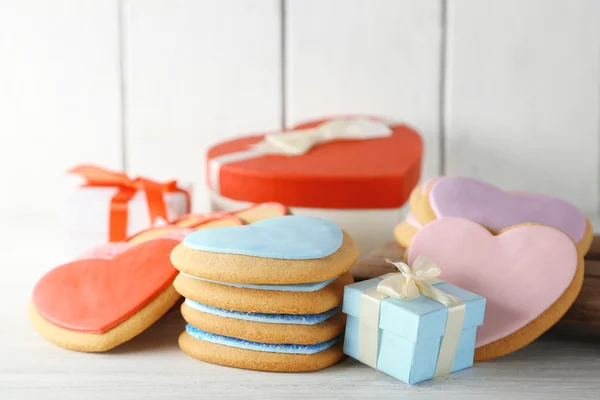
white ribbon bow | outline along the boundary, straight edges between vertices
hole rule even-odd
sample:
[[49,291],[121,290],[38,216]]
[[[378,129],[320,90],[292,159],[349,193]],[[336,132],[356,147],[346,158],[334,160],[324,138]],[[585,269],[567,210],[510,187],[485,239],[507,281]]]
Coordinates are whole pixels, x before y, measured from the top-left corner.
[[364,140],[382,138],[391,136],[393,131],[386,123],[372,119],[362,118],[347,118],[328,121],[309,129],[275,133],[266,135],[264,140],[247,149],[236,152],[226,154],[210,159],[208,164],[209,168],[208,174],[210,185],[214,192],[220,194],[220,170],[222,165],[259,157],[270,154],[277,155],[297,156],[305,154],[315,145],[336,140]]
[[264,154],[274,154],[294,156],[302,155],[309,151],[312,147],[318,144],[335,140],[360,140],[380,138],[390,136],[392,132],[391,128],[386,124],[382,122],[374,120],[362,118],[363,119],[339,119],[326,122],[314,128],[270,134],[266,135],[263,141],[253,147]]
[[418,256],[413,263],[412,268],[403,262],[396,262],[386,259],[386,262],[397,267],[401,274],[394,273],[386,275],[386,278],[381,281],[377,287],[377,291],[390,297],[401,300],[419,297],[420,293],[424,291],[430,291],[431,284],[439,282],[437,278],[441,273],[441,269],[437,266],[422,256]]

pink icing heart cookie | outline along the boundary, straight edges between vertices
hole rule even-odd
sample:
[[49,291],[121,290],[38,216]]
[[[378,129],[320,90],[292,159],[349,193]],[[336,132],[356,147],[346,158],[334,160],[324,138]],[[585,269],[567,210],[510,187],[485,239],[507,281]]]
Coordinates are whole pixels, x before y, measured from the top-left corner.
[[477,333],[475,360],[484,360],[496,358],[518,350],[533,341],[557,322],[572,304],[580,291],[583,280],[583,257],[569,236],[555,228],[536,224],[523,224],[507,228],[494,235],[482,226],[469,220],[457,218],[441,218],[428,223],[415,235],[406,253],[407,261],[411,264],[419,254],[425,256],[442,268],[441,279],[485,297],[487,301],[485,318]]
[[419,222],[423,225],[438,218],[453,217],[468,219],[484,226],[496,233],[511,226],[526,223],[534,223],[546,225],[559,229],[568,234],[577,245],[581,253],[585,255],[588,251],[593,237],[593,231],[590,223],[580,211],[573,205],[561,199],[534,193],[514,192],[506,192],[486,182],[466,177],[441,177],[423,183],[412,192],[410,202],[412,210]]

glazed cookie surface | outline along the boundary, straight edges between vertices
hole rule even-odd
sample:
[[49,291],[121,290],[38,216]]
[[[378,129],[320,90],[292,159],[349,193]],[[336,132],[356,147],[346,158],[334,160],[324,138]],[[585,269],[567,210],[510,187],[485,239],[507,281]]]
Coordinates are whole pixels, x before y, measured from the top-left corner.
[[40,315],[53,324],[69,330],[92,333],[102,333],[107,331],[129,318],[170,286],[177,273],[169,263],[169,252],[177,245],[178,241],[169,239],[156,239],[134,246],[110,259],[84,259],[65,264],[54,269],[41,278],[35,286],[32,298],[32,303]]
[[56,345],[67,349],[85,352],[105,352],[123,343],[128,341],[147,329],[159,319],[178,302],[180,296],[173,287],[169,286],[150,302],[129,318],[107,331],[100,333],[93,333],[69,330],[53,324],[45,319],[36,309],[33,303],[29,303],[29,317],[35,329],[45,338]]
[[441,218],[427,224],[415,235],[407,252],[407,259],[410,264],[420,255],[426,256],[442,269],[441,279],[485,297],[487,301],[484,324],[477,329],[475,360],[491,359],[516,351],[533,341],[558,321],[574,301],[581,287],[583,278],[583,257],[569,236],[557,229],[547,226],[532,224],[517,225],[500,231],[496,236],[477,223],[461,218]]
[[169,263],[169,253],[179,242],[173,239],[155,239],[130,248],[110,259],[82,259],[58,267],[46,274],[35,286],[30,306],[29,315],[34,326],[42,335],[52,342],[66,348],[83,351],[105,351],[132,338],[147,328],[171,308],[180,299],[171,284],[177,272]]
[[[187,354],[202,361],[225,366],[263,371],[284,372],[302,372],[319,370],[335,364],[343,358],[342,343],[337,343],[323,350],[309,354],[299,354],[251,350],[198,339],[194,337],[186,330],[179,336],[179,347]],[[266,345],[258,343],[258,348],[266,348]],[[302,346],[293,345],[296,349]]]
[[353,283],[352,273],[347,272],[322,289],[310,292],[275,290],[264,290],[235,287],[188,277],[180,273],[174,281],[174,285],[177,291],[185,297],[204,304],[219,308],[244,312],[249,312],[275,314],[315,314],[327,311],[341,304],[343,299],[343,286]]
[[220,282],[259,284],[297,284],[324,281],[341,275],[348,271],[358,257],[358,246],[352,237],[331,222],[316,218],[300,216],[285,216],[261,221],[245,226],[213,229],[208,236],[202,232],[195,232],[187,236],[184,241],[172,251],[171,260],[174,266],[183,273],[193,276]]
[[[314,344],[328,341],[337,337],[343,333],[345,325],[345,315],[341,313],[338,307],[321,314],[311,315],[300,315],[300,319],[298,315],[280,314],[268,315],[241,313],[243,318],[256,317],[254,321],[231,317],[232,311],[220,310],[219,315],[207,312],[207,307],[186,301],[181,307],[181,311],[186,322],[202,330],[219,335],[225,335],[250,341],[277,344],[293,343],[298,344]],[[300,323],[311,319],[321,321],[312,324]],[[280,318],[278,322],[273,322],[276,318]],[[326,319],[321,320],[321,316]]]

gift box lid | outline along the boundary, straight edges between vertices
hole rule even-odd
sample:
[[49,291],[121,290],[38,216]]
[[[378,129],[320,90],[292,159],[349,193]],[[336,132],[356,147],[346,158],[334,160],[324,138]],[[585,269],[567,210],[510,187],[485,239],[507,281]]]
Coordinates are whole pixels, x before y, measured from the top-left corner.
[[[392,135],[386,137],[363,140],[338,140],[317,144],[305,154],[297,156],[267,155],[225,163],[219,166],[219,172],[216,178],[211,173],[211,160],[222,156],[245,151],[264,139],[264,135],[239,138],[215,145],[207,152],[207,174],[209,186],[220,195],[231,199],[252,202],[263,202],[276,201],[290,206],[347,209],[366,209],[397,208],[404,204],[420,177],[422,142],[420,135],[414,130],[402,124],[391,124]],[[324,119],[296,126],[292,130],[312,128],[332,119]],[[211,184],[211,179],[219,179],[217,184]]]
[[[407,300],[399,300],[391,298],[384,299],[381,303],[380,309],[379,328],[393,333],[415,344],[421,340],[443,336],[446,328],[447,308],[442,304],[421,294],[418,298]],[[481,325],[483,321],[486,301],[483,297],[445,282],[435,283],[437,288],[462,299],[466,306],[463,330],[469,328]],[[359,319],[361,294],[367,289],[380,284],[380,277],[348,285],[344,289],[343,312]]]

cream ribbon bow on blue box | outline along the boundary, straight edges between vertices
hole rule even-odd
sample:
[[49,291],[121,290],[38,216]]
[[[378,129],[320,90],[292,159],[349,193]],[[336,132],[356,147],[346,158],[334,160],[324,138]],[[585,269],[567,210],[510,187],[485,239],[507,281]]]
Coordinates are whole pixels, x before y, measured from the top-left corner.
[[210,186],[215,192],[220,193],[220,170],[222,165],[268,155],[300,156],[307,153],[313,147],[320,144],[337,140],[365,140],[389,137],[393,132],[389,125],[381,121],[364,118],[346,118],[327,121],[313,128],[307,129],[273,133],[265,135],[264,140],[245,150],[227,154],[213,158],[208,162]]
[[448,313],[445,330],[437,360],[435,372],[435,377],[445,376],[451,372],[459,341],[465,314],[465,304],[462,299],[444,292],[433,285],[441,281],[437,278],[441,273],[441,269],[425,257],[419,255],[411,267],[402,262],[385,261],[396,266],[400,272],[383,275],[382,280],[376,287],[369,288],[363,292],[360,299],[359,330],[359,345],[358,360],[376,369],[377,365],[379,346],[379,329],[380,307],[382,301],[389,297],[396,299],[409,301],[423,295],[444,305],[448,308]]

